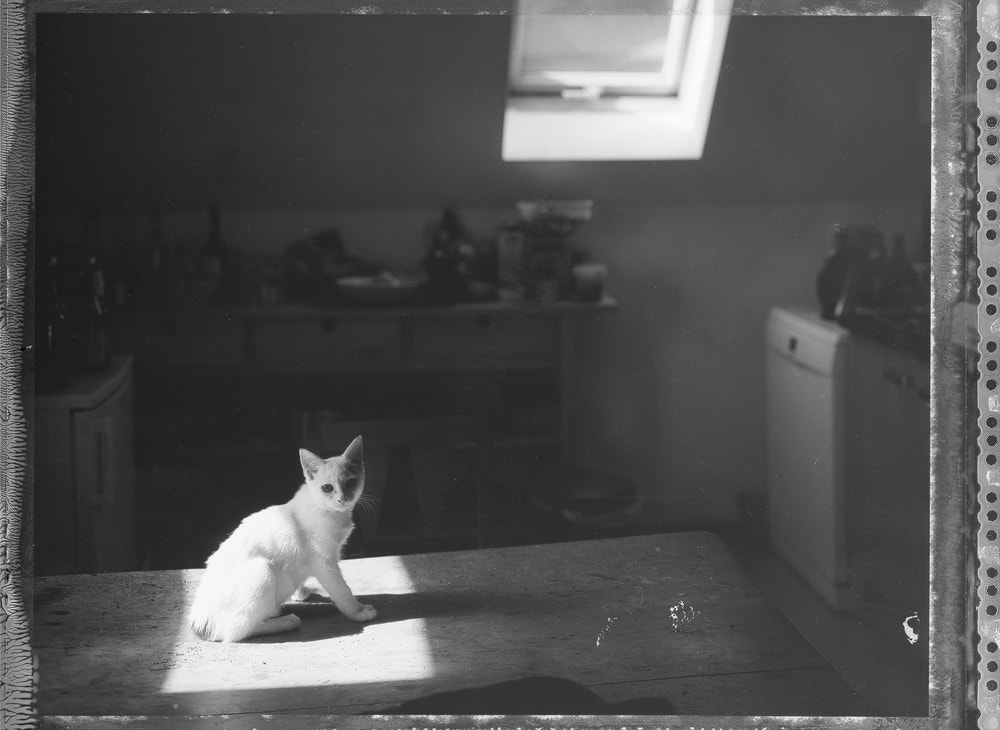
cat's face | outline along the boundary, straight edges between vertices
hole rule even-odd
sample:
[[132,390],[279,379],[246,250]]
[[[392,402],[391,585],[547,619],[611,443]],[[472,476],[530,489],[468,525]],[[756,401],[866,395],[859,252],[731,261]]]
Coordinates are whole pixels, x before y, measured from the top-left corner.
[[317,506],[324,510],[338,512],[350,512],[363,492],[364,484],[364,473],[362,439],[359,435],[345,451],[342,455],[323,459],[305,449],[300,449],[300,458],[306,487],[311,498]]

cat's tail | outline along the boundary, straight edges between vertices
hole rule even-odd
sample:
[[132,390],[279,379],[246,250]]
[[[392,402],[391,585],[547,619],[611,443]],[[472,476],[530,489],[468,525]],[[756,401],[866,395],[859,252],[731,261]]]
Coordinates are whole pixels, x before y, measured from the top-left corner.
[[190,627],[196,636],[204,640],[215,640],[215,630],[208,616],[204,614],[197,614],[192,611],[189,615],[188,620]]
[[209,599],[207,595],[207,588],[204,577],[197,591],[194,602],[188,613],[187,619],[190,627],[194,634],[203,640],[216,641],[220,640],[215,618],[218,614],[217,609],[213,610],[209,605]]

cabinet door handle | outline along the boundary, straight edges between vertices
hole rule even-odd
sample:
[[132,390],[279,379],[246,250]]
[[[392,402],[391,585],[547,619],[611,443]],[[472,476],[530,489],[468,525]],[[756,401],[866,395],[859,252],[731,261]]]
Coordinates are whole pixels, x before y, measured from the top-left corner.
[[889,368],[883,371],[883,379],[894,384],[902,390],[911,392],[924,404],[929,405],[930,401],[930,396],[929,391],[917,386],[915,377],[908,373],[901,373],[891,368]]
[[904,385],[903,375],[890,368],[884,370],[882,374],[883,379],[899,387],[903,387]]
[[404,315],[399,321],[400,353],[401,358],[405,360],[413,358],[416,350],[415,324],[412,318]]
[[95,497],[99,503],[103,504],[107,502],[109,495],[110,480],[108,472],[110,469],[110,456],[109,433],[104,430],[97,432],[98,448],[98,478],[95,493]]
[[891,368],[887,368],[883,373],[883,378],[904,390],[912,390],[915,384],[913,376],[908,373],[901,373]]
[[114,480],[112,473],[113,421],[110,417],[93,419],[86,427],[87,431],[94,434],[96,441],[96,482],[93,493],[84,496],[84,502],[88,507],[97,509],[109,504],[113,500]]

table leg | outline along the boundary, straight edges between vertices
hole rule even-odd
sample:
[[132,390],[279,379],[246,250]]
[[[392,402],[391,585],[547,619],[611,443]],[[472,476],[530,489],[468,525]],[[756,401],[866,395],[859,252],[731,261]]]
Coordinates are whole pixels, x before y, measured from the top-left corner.
[[478,548],[494,547],[496,543],[496,507],[495,492],[496,486],[490,478],[493,471],[492,461],[493,455],[492,449],[488,446],[483,449],[478,458],[476,466],[476,475],[478,526]]

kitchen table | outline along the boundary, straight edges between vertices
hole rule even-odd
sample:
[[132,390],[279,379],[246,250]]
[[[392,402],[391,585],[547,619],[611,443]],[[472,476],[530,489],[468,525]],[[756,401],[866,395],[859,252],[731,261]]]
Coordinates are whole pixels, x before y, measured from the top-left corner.
[[[258,727],[261,716],[307,727],[319,715],[338,726],[381,723],[374,717],[431,695],[530,677],[558,678],[616,707],[670,707],[681,715],[868,715],[866,705],[747,578],[723,541],[713,533],[692,532],[343,561],[343,572],[361,600],[377,606],[378,618],[369,624],[351,623],[326,600],[287,605],[303,620],[300,630],[231,645],[197,640],[186,626],[183,617],[202,570],[191,570],[45,577],[34,580],[33,645],[39,659],[39,708],[51,726],[106,726],[110,721],[85,716],[143,717],[144,726],[182,727],[180,716],[214,716],[220,727]],[[525,716],[548,709],[514,701],[503,712]],[[468,711],[437,704],[434,714]],[[559,707],[559,714],[580,714],[572,707]]]

